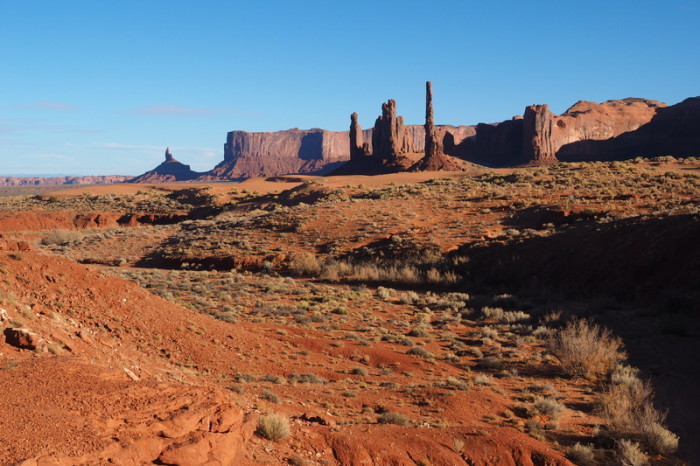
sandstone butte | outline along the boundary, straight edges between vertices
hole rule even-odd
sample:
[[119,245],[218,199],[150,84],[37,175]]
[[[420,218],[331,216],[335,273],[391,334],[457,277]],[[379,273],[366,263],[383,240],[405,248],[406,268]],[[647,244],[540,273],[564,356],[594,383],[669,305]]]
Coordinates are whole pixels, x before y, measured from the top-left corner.
[[55,184],[94,184],[128,182],[147,183],[182,181],[230,181],[255,177],[294,174],[324,175],[331,174],[372,174],[411,171],[461,170],[468,162],[491,167],[506,167],[555,163],[559,161],[606,161],[669,155],[684,157],[700,155],[700,97],[692,97],[672,106],[653,100],[630,98],[599,103],[579,101],[560,115],[553,114],[547,105],[533,105],[526,108],[523,115],[498,123],[455,126],[435,125],[432,104],[432,86],[429,81],[426,85],[426,121],[424,125],[405,125],[402,117],[396,114],[397,102],[390,100],[382,105],[382,115],[378,117],[373,128],[365,130],[360,129],[358,114],[352,113],[349,131],[329,131],[316,128],[307,130],[295,129],[271,132],[232,131],[228,133],[224,149],[224,160],[208,172],[198,173],[174,159],[168,148],[164,162],[154,169],[136,177],[114,176],[0,178],[0,186]]
[[[429,81],[426,85],[426,121],[424,125],[405,125],[403,118],[397,114],[397,104],[393,99],[382,104],[382,112],[371,129],[361,130],[357,113],[353,113],[349,130],[340,132],[317,129],[253,133],[242,131],[229,131],[224,149],[224,160],[212,170],[195,178],[199,181],[221,181],[290,174],[372,174],[411,171],[460,170],[468,163],[497,167],[549,164],[559,161],[605,161],[668,155],[684,157],[700,155],[700,97],[693,97],[671,106],[656,101],[638,98],[629,98],[598,103],[579,101],[561,115],[553,114],[547,105],[533,105],[526,108],[523,115],[499,123],[455,126],[435,125],[432,104],[432,85]],[[149,172],[133,180],[137,182],[156,180]],[[175,180],[190,180],[193,174],[188,171]]]

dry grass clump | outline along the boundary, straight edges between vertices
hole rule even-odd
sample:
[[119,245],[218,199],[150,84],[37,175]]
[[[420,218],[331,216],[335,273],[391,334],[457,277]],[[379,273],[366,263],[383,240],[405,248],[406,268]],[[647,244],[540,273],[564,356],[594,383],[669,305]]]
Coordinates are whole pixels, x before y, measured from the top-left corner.
[[622,347],[622,342],[609,331],[584,319],[578,319],[569,322],[562,328],[548,333],[545,342],[548,350],[559,359],[565,372],[571,375],[592,378],[609,374],[616,365],[623,360],[625,356]]
[[287,437],[290,435],[290,427],[288,418],[274,413],[270,413],[260,418],[257,430],[258,435],[266,439],[273,441],[277,441]]
[[391,424],[403,426],[406,426],[410,424],[410,419],[406,416],[400,413],[390,411],[386,411],[378,417],[377,422],[381,424]]
[[86,235],[82,232],[73,230],[52,230],[45,235],[41,240],[41,245],[65,245],[81,239]]
[[606,420],[612,435],[619,438],[626,437],[639,438],[653,453],[668,455],[676,452],[678,448],[679,438],[664,426],[666,414],[657,410],[653,405],[653,391],[649,382],[638,379],[633,371],[625,366],[620,366],[611,376],[612,383],[604,390],[599,399],[597,410],[599,415]]
[[505,311],[499,307],[485,307],[481,310],[483,319],[488,320],[493,319],[500,323],[514,323],[529,320],[532,316],[522,311]]
[[584,465],[593,464],[595,459],[595,453],[593,447],[589,445],[584,445],[577,442],[577,443],[570,447],[566,448],[566,457],[576,464],[580,465]]
[[412,355],[428,359],[433,357],[433,356],[430,352],[425,349],[421,347],[416,346],[408,350],[406,354]]
[[647,454],[643,452],[639,444],[639,443],[629,440],[622,439],[617,444],[617,458],[622,465],[627,466],[642,466],[648,464],[649,458]]
[[302,253],[294,256],[291,261],[290,266],[291,270],[303,275],[310,275],[314,276],[319,274],[321,270],[321,264],[316,257],[316,256],[310,253]]
[[539,396],[536,398],[533,408],[538,412],[549,416],[553,418],[557,418],[565,411],[566,407],[564,404],[551,397],[543,397]]

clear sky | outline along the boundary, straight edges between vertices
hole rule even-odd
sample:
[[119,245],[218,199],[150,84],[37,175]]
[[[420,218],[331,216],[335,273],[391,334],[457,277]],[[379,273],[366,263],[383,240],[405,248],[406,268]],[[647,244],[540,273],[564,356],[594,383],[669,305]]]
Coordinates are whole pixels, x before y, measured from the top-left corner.
[[547,103],[558,114],[579,100],[601,101],[629,97],[644,97],[672,104],[700,93],[700,3],[696,0],[581,1],[507,0],[417,1],[253,0],[223,1],[97,0],[0,0],[0,174],[139,174],[159,164],[168,145],[177,159],[198,171],[208,170],[221,160],[227,130],[267,131],[318,127],[333,130],[347,130],[350,112],[358,111],[363,129],[372,126],[384,100],[396,98],[398,111],[410,125],[424,123],[424,81],[433,80],[435,115],[437,124],[470,124],[500,121],[522,113],[526,104]]

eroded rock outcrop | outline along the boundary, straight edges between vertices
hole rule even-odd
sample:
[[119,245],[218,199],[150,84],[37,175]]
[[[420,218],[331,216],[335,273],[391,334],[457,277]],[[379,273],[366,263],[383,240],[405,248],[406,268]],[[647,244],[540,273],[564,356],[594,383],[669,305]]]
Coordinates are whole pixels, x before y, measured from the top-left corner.
[[359,148],[357,136],[360,132],[356,113],[351,114],[351,136],[349,146],[352,155],[350,161],[332,172],[331,175],[371,174],[388,173],[407,170],[414,163],[404,155],[417,148],[417,140],[425,145],[425,133],[423,127],[423,138],[416,137],[416,127],[405,128],[403,117],[396,115],[396,102],[392,99],[382,104],[382,113],[376,120],[371,135],[372,145],[364,144]]
[[543,105],[534,105],[526,107],[523,119],[523,128],[522,157],[525,163],[538,165],[539,164],[556,163],[556,153],[552,137],[553,125],[553,115],[550,111],[548,105]]
[[444,142],[447,137],[447,129],[443,127],[436,129],[434,122],[434,114],[432,100],[432,82],[426,81],[426,112],[424,130],[425,128],[425,140],[424,157],[409,170],[414,171],[439,171],[443,170],[452,171],[456,171],[461,170],[461,166],[444,153]]
[[383,160],[391,160],[395,159],[400,155],[409,152],[404,129],[404,122],[403,117],[396,115],[396,101],[391,99],[382,104],[382,115],[376,120],[372,137],[373,150],[372,155]]
[[432,100],[432,83],[429,81],[426,82],[426,105],[425,128],[425,157],[428,158],[436,156],[442,153],[441,141],[439,141],[436,137],[434,125],[434,114]]
[[369,145],[364,143],[364,136],[358,121],[358,114],[354,112],[351,116],[351,123],[349,135],[350,141],[350,159],[361,159],[370,155]]
[[580,102],[563,114],[557,123],[562,125],[561,146],[558,151],[558,157],[564,161],[593,160],[619,160],[637,157],[651,157],[669,155],[680,157],[700,156],[700,97],[692,97],[674,105],[668,106],[659,102],[642,99],[627,99],[596,104]]
[[187,181],[194,180],[203,174],[191,170],[189,165],[185,165],[174,158],[169,148],[166,148],[165,157],[165,161],[152,170],[130,180],[129,181],[133,183],[159,183],[164,182]]

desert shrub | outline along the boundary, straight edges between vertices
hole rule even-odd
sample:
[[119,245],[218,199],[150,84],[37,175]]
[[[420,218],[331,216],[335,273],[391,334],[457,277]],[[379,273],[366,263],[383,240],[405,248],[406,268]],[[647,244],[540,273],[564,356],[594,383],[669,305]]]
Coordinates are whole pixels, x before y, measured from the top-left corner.
[[377,296],[381,299],[385,301],[388,301],[392,299],[396,292],[394,289],[380,286],[377,289]]
[[266,401],[268,401],[274,403],[279,403],[280,401],[280,397],[276,394],[268,390],[264,390],[261,394],[261,398]]
[[626,365],[622,364],[618,364],[615,368],[611,374],[610,379],[610,383],[618,385],[620,384],[625,385],[631,385],[639,382],[639,369]]
[[617,442],[617,458],[622,465],[627,466],[642,466],[648,464],[649,460],[648,455],[641,450],[639,443],[629,440],[623,439]]
[[357,367],[352,370],[351,373],[355,375],[366,376],[368,375],[368,370],[365,368],[361,367]]
[[498,320],[499,319],[503,316],[505,311],[502,308],[484,307],[481,311],[484,319],[494,319]]
[[393,424],[395,425],[406,426],[410,424],[410,421],[408,417],[400,413],[390,411],[386,411],[378,417],[377,422],[381,424]]
[[526,429],[529,435],[538,440],[543,441],[546,439],[546,433],[543,427],[540,423],[532,419],[526,422]]
[[678,448],[679,438],[664,426],[665,418],[665,413],[658,411],[653,405],[653,391],[650,384],[638,379],[634,379],[625,383],[611,384],[601,393],[598,403],[597,410],[598,414],[607,421],[613,435],[619,437],[630,435],[638,436],[648,447],[652,452],[664,455],[673,454]]
[[309,275],[316,276],[321,270],[321,264],[318,260],[315,255],[308,253],[302,253],[294,256],[291,261],[289,266],[292,271],[302,275]]
[[316,374],[309,373],[307,374],[293,374],[290,376],[290,380],[300,383],[321,384],[325,384],[327,381],[322,378],[317,376]]
[[407,335],[411,337],[428,338],[430,335],[426,328],[421,326],[418,326],[409,331]]
[[268,440],[275,441],[288,437],[290,434],[290,427],[288,418],[274,413],[271,413],[260,418],[257,430],[258,435]]
[[589,445],[584,445],[577,442],[577,443],[570,447],[566,448],[566,457],[576,464],[583,465],[593,464],[595,459],[595,453],[593,447]]
[[495,370],[499,370],[503,368],[503,362],[496,356],[487,356],[478,363],[478,367],[482,369]]
[[481,328],[480,331],[483,337],[494,339],[498,338],[498,331],[495,329],[491,327],[486,326]]
[[421,300],[419,296],[416,292],[412,291],[408,291],[403,293],[399,296],[400,301],[404,304],[413,304]]
[[412,355],[418,356],[424,358],[431,358],[432,354],[423,348],[417,346],[412,348],[407,351],[407,354]]
[[286,379],[282,376],[270,374],[264,376],[260,378],[260,381],[269,382],[276,384],[282,384],[286,383]]
[[606,419],[607,423],[614,432],[623,433],[633,431],[638,423],[652,423],[661,421],[662,415],[655,411],[651,405],[652,390],[649,383],[638,380],[634,383],[628,384],[613,384],[605,388],[599,397],[596,411],[602,418]]
[[581,319],[571,321],[562,328],[548,333],[545,343],[549,351],[558,358],[564,371],[573,376],[581,376],[589,378],[608,374],[624,357],[621,340],[613,336],[610,331],[588,321]]
[[71,230],[53,230],[48,233],[42,238],[41,243],[43,245],[64,245],[82,239],[84,235],[82,232]]
[[663,426],[661,422],[651,422],[640,427],[642,438],[651,451],[663,455],[667,455],[675,453],[678,449],[679,441],[679,437]]
[[553,398],[547,397],[537,397],[534,404],[534,408],[540,413],[553,417],[559,416],[566,408],[564,404],[560,402]]
[[495,383],[492,377],[489,376],[484,374],[477,374],[473,379],[473,383],[477,385],[494,385]]
[[468,384],[465,382],[457,378],[452,376],[448,376],[446,379],[446,384],[448,388],[458,390],[468,390],[469,388]]

